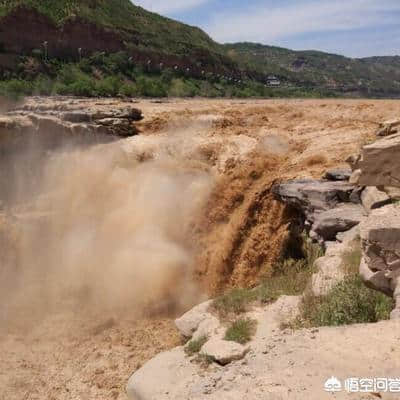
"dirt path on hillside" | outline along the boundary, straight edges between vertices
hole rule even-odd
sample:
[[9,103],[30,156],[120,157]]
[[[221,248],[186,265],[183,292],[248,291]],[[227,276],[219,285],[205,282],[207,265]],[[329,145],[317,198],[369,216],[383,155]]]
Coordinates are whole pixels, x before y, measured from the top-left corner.
[[[330,100],[169,100],[160,104],[147,100],[133,104],[143,111],[145,118],[141,124],[141,136],[117,142],[119,160],[111,177],[107,176],[107,162],[114,167],[115,153],[102,152],[100,157],[87,157],[84,169],[65,169],[63,164],[56,164],[70,179],[65,187],[74,191],[51,193],[52,198],[67,200],[68,219],[54,219],[50,229],[39,230],[37,237],[38,257],[24,260],[24,265],[40,265],[40,260],[51,260],[50,265],[57,265],[57,252],[46,258],[58,246],[57,235],[66,236],[75,225],[77,212],[100,233],[101,251],[94,247],[86,230],[79,252],[69,253],[67,267],[108,268],[118,254],[118,263],[102,284],[118,279],[122,286],[115,286],[106,297],[102,295],[103,286],[95,287],[89,306],[69,307],[68,300],[49,297],[51,306],[38,316],[32,312],[37,299],[30,291],[18,293],[24,300],[24,307],[14,314],[15,308],[0,307],[1,326],[0,331],[0,400],[125,400],[124,386],[131,373],[156,354],[179,344],[180,339],[173,325],[173,314],[160,314],[161,310],[151,310],[147,313],[135,313],[136,299],[124,272],[131,259],[131,248],[141,249],[134,261],[144,270],[163,263],[164,257],[157,258],[149,265],[148,254],[174,254],[173,266],[189,259],[195,267],[196,286],[211,292],[237,285],[250,285],[267,272],[278,256],[286,239],[286,225],[291,216],[267,194],[273,180],[307,176],[320,177],[326,168],[344,165],[343,161],[373,134],[380,121],[400,116],[400,103],[396,101]],[[18,209],[8,210],[0,216],[13,224],[20,217],[28,218],[38,211],[48,211],[49,201],[42,197],[37,204],[19,204]],[[177,274],[167,277],[154,293],[168,296],[175,307],[181,299],[188,282],[175,286]],[[94,103],[104,109],[120,104],[120,100],[70,100],[78,110]],[[169,161],[160,168],[147,170],[144,175],[135,175],[143,160]],[[126,299],[125,310],[109,308],[103,313],[104,299],[108,297]],[[151,279],[135,276],[139,283],[135,288],[143,298],[151,287]],[[190,297],[172,311],[182,310],[203,298],[192,287]],[[57,107],[57,99],[42,99],[41,106]],[[147,241],[156,237],[162,245],[146,247]],[[83,171],[90,171],[80,185],[74,183]],[[208,196],[205,205],[196,203],[204,193]],[[9,234],[14,241],[16,233],[9,228],[1,235]],[[134,162],[134,175],[125,175],[128,168]],[[86,207],[75,204],[76,193]],[[153,189],[171,186],[173,190],[159,191]],[[18,264],[10,254],[8,265]],[[92,266],[94,250],[100,255]],[[118,211],[108,216],[109,206]],[[70,244],[77,245],[72,231]],[[94,159],[102,161],[92,169]],[[132,197],[124,196],[128,186]],[[145,204],[151,212],[143,214]],[[149,186],[149,191],[135,190]],[[177,191],[183,201],[176,200]],[[158,229],[142,230],[142,226]],[[106,200],[99,208],[99,199]],[[73,294],[75,300],[80,291]]]

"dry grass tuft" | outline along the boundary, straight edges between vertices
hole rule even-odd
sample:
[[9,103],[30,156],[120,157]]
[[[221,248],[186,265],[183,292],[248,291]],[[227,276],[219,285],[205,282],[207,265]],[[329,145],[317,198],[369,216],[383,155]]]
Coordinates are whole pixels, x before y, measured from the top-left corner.
[[257,321],[247,318],[243,318],[237,320],[233,322],[227,330],[225,335],[224,340],[231,341],[241,344],[245,344],[249,342],[252,338],[256,332]]

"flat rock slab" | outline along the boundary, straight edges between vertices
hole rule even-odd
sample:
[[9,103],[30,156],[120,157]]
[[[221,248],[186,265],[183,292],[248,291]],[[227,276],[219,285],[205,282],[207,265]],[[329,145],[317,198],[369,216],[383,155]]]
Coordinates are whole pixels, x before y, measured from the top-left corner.
[[349,230],[360,223],[366,215],[366,213],[362,206],[353,204],[342,204],[336,208],[322,212],[316,215],[312,230],[325,241],[334,240],[339,232],[344,232]]
[[317,210],[323,210],[321,211],[332,209],[342,202],[348,202],[349,198],[355,187],[355,186],[348,183],[340,181],[336,182],[321,180],[293,180],[282,184],[278,184],[273,186],[272,190],[275,195],[280,200],[295,207],[306,215],[309,215]]
[[213,338],[204,344],[201,350],[201,354],[205,355],[210,357],[217,362],[222,365],[226,365],[234,361],[242,359],[247,353],[251,348],[248,346],[244,346],[236,342],[228,341],[218,338]]

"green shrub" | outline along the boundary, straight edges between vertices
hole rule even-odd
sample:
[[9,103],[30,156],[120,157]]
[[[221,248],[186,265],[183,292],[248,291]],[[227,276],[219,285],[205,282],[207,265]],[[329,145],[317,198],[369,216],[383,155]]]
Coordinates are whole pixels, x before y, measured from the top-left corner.
[[314,264],[318,258],[323,256],[323,251],[320,245],[312,242],[304,234],[301,238],[302,243],[301,248],[304,258],[298,259],[289,258],[274,266],[273,275],[263,280],[262,284],[257,288],[259,300],[263,303],[274,301],[282,295],[287,295],[292,296],[301,295],[305,290],[312,276],[315,271]]
[[207,342],[208,338],[207,336],[203,336],[196,340],[191,340],[185,347],[185,352],[188,356],[192,356],[197,353],[199,353],[204,344]]
[[53,91],[53,85],[54,85],[51,79],[47,77],[43,76],[41,76],[35,80],[33,84],[33,92],[38,95],[51,95]]
[[342,257],[343,261],[343,265],[346,275],[358,275],[359,271],[359,267],[361,262],[362,254],[361,247],[359,241],[358,241],[354,245],[353,249],[350,251],[344,253]]
[[78,80],[82,78],[82,76],[86,75],[78,69],[77,66],[70,64],[66,64],[61,67],[61,68],[58,73],[58,78],[57,80],[66,86],[71,85]]
[[121,86],[120,91],[121,94],[127,97],[137,97],[138,95],[138,90],[136,85],[131,83],[126,83]]
[[191,97],[195,96],[196,92],[196,88],[191,84],[187,81],[177,78],[178,79],[173,79],[170,86],[168,90],[168,95],[171,97]]
[[263,303],[268,303],[277,300],[280,296],[285,295],[293,296],[300,295],[303,293],[307,286],[313,273],[315,272],[313,264],[309,264],[304,260],[297,260],[289,259],[282,263],[282,264],[279,268],[279,272],[276,272],[272,277],[264,279],[261,285],[257,289],[259,300]]
[[139,94],[146,97],[167,97],[167,92],[164,86],[161,81],[162,80],[151,78],[146,77],[142,76],[137,79],[137,86]]
[[215,299],[213,303],[213,308],[219,313],[221,317],[225,317],[230,314],[239,314],[248,311],[249,305],[253,302],[257,300],[257,291],[250,289],[234,289],[229,292]]
[[90,97],[95,95],[95,81],[87,77],[82,77],[82,78],[76,81],[68,86],[68,92],[73,95],[78,96],[83,96]]
[[19,79],[11,79],[11,80],[0,82],[0,95],[16,100],[27,95],[31,95],[33,91],[33,86],[31,82]]
[[70,95],[68,86],[64,84],[61,82],[55,82],[53,86],[53,94],[64,95],[68,95],[69,93]]
[[224,340],[238,342],[236,343],[243,344],[249,342],[254,335],[256,331],[257,322],[254,320],[248,318],[244,319],[239,319],[232,323],[227,330],[225,335]]
[[315,260],[323,255],[323,251],[321,247],[303,236],[302,239],[302,251],[305,258],[297,259],[289,258],[275,265],[273,269],[273,275],[265,278],[259,286],[253,289],[235,289],[215,299],[213,303],[213,308],[219,313],[220,317],[225,318],[231,314],[239,314],[248,311],[252,303],[258,302],[265,303],[273,302],[283,295],[301,295],[305,290],[315,270],[314,266]]
[[359,267],[361,259],[361,248],[358,241],[352,250],[343,254],[343,266],[346,276],[344,280],[336,285],[326,296],[316,297],[311,293],[307,293],[304,298],[301,307],[300,317],[296,319],[293,324],[294,327],[309,327],[346,325],[358,323],[372,323],[390,318],[390,313],[393,308],[393,300],[380,292],[367,288],[359,274]]
[[97,95],[104,97],[114,97],[118,95],[120,91],[122,84],[121,80],[118,77],[110,76],[96,82],[95,85],[95,91]]
[[200,85],[199,92],[198,94],[203,97],[207,97],[212,98],[218,97],[220,94],[220,93],[211,83],[207,81],[203,81]]
[[353,275],[348,277],[332,289],[327,296],[322,297],[306,296],[302,305],[302,315],[300,325],[306,327],[331,326],[347,325],[358,323],[372,323],[390,318],[390,313],[393,308],[393,303],[392,299],[381,293],[367,288],[358,275]]
[[214,360],[212,356],[205,354],[198,354],[194,360],[200,367],[207,368],[214,362]]

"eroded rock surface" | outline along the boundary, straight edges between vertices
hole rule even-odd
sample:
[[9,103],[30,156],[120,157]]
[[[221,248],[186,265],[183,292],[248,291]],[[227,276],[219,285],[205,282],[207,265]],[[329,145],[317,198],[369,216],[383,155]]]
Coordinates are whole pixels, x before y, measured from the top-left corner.
[[380,190],[375,187],[366,187],[361,194],[361,200],[363,205],[367,212],[371,212],[371,210],[376,209],[391,203],[391,199],[388,194]]
[[335,239],[338,233],[347,231],[359,224],[366,214],[362,207],[360,205],[350,204],[342,204],[337,207],[320,213],[316,215],[314,223],[312,227],[312,231],[325,240],[331,240]]
[[379,128],[376,134],[378,136],[388,136],[393,134],[398,133],[400,125],[400,119],[392,119],[394,120],[389,120],[382,123]]
[[90,107],[82,103],[79,108],[79,100],[70,100],[66,99],[60,100],[54,99],[54,101],[48,100],[48,103],[29,103],[15,109],[0,117],[0,151],[11,151],[29,143],[30,138],[40,138],[41,145],[46,148],[52,148],[60,146],[65,143],[70,144],[80,144],[102,142],[107,142],[120,137],[127,137],[136,135],[138,130],[134,123],[143,119],[141,111],[127,104],[123,104],[111,110],[105,110],[99,105],[92,103]]
[[190,310],[179,318],[175,320],[175,324],[179,331],[184,337],[191,338],[198,328],[203,321],[213,318],[212,314],[208,311],[212,302],[211,300],[200,304]]
[[360,170],[359,185],[366,186],[389,186],[400,187],[400,134],[394,134],[363,147],[360,159],[353,165],[353,169]]
[[396,309],[391,316],[398,316],[400,308],[400,207],[397,205],[389,205],[382,208],[372,211],[369,217],[362,222],[360,226],[360,233],[362,241],[363,257],[360,268],[360,272],[367,285],[394,297],[396,301]]
[[237,360],[241,360],[250,349],[250,347],[239,344],[231,341],[227,341],[217,337],[208,341],[202,348],[200,353],[206,356],[210,357],[221,365],[225,365]]
[[[284,296],[275,303],[253,311],[249,315],[258,321],[257,333],[249,344],[250,349],[240,360],[224,365],[213,362],[206,368],[195,361],[196,356],[192,357],[185,355],[183,348],[179,347],[159,355],[147,363],[130,378],[127,388],[129,400],[244,400],[305,400],[320,400],[326,396],[332,396],[323,391],[324,384],[334,371],[341,371],[339,376],[342,380],[352,376],[395,376],[400,366],[397,348],[399,321],[385,321],[375,324],[366,324],[338,327],[330,327],[293,331],[280,329],[280,323],[296,315],[300,298]],[[349,400],[355,395],[343,391],[333,396],[339,400]],[[396,395],[383,394],[384,399],[396,399]],[[360,351],[367,347],[369,352]],[[388,354],[392,355],[388,364]]]
[[349,184],[345,182],[335,182],[320,180],[295,180],[286,182],[273,187],[274,194],[282,201],[293,206],[310,218],[315,211],[323,211],[331,209],[337,206],[337,204],[348,201],[351,194],[354,189],[354,185]]
[[337,234],[343,232],[347,231],[359,224],[362,219],[366,214],[363,208],[360,204],[355,204],[359,198],[359,194],[355,185],[342,181],[310,180],[295,180],[273,186],[273,192],[278,199],[290,205],[300,211],[304,217],[306,226],[310,228],[310,236],[314,239],[320,241],[330,241],[335,239]]

